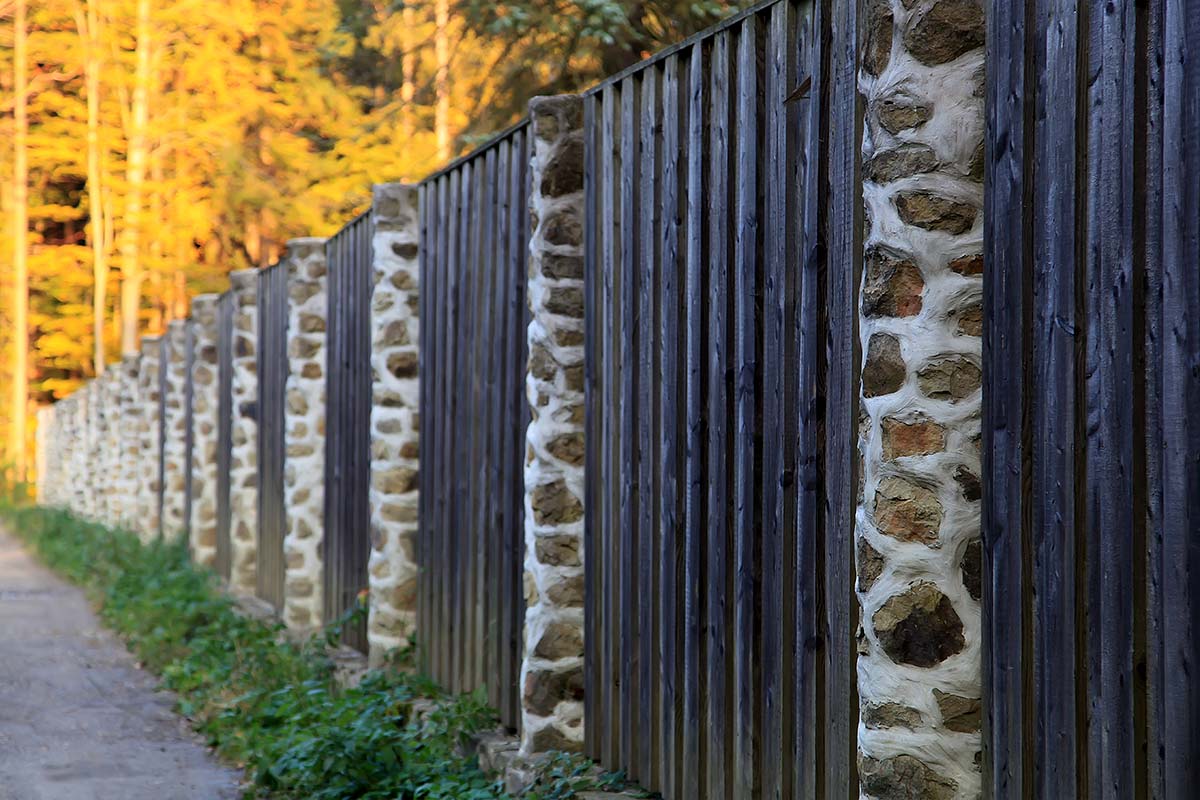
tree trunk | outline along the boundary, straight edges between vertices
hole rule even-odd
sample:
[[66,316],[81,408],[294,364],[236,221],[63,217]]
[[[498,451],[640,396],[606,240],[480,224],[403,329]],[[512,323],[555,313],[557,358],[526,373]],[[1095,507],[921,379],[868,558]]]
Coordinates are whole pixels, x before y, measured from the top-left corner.
[[137,31],[135,83],[132,101],[130,134],[128,138],[127,163],[127,190],[125,220],[120,251],[122,282],[121,292],[122,350],[124,354],[137,354],[139,345],[139,319],[142,285],[144,274],[140,260],[140,242],[142,207],[147,154],[148,93],[151,78],[150,39],[150,0],[137,0]]
[[28,127],[27,110],[26,0],[15,0],[14,25],[14,104],[13,229],[13,341],[11,423],[9,451],[18,482],[26,479],[26,434],[28,383],[28,273],[27,268],[28,189],[27,138]]
[[449,116],[450,103],[448,71],[449,67],[449,34],[448,30],[449,18],[449,0],[437,0],[436,13],[435,47],[437,64],[435,83],[436,99],[435,126],[438,154],[439,159],[443,162],[448,161],[450,156]]
[[402,69],[402,81],[400,93],[402,105],[400,116],[403,145],[407,146],[414,132],[414,112],[413,103],[415,95],[415,79],[417,55],[414,44],[415,10],[410,3],[406,3],[402,11],[402,51],[401,55]]
[[96,0],[87,0],[85,30],[80,31],[85,37],[85,72],[88,116],[87,129],[87,156],[90,234],[93,259],[93,330],[94,342],[93,371],[96,376],[103,375],[106,366],[105,341],[105,323],[107,299],[108,254],[101,171],[101,148],[99,132],[101,53],[99,43],[99,25]]

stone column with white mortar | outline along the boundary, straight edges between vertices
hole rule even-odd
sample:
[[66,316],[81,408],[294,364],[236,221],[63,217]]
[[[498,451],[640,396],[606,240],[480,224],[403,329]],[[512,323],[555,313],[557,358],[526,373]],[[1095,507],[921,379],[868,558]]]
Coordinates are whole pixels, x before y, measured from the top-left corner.
[[105,418],[105,431],[101,457],[102,491],[104,495],[104,523],[110,527],[119,525],[124,513],[124,501],[120,479],[121,471],[124,428],[121,389],[121,376],[117,365],[111,365],[100,379],[103,409]]
[[85,455],[85,471],[81,476],[85,485],[84,506],[83,513],[86,518],[93,521],[102,522],[105,509],[101,463],[104,440],[106,436],[101,387],[99,379],[92,379],[78,389],[77,393],[82,394],[86,404],[84,441]]
[[161,358],[161,336],[147,336],[142,339],[138,378],[138,400],[141,410],[138,428],[139,448],[139,486],[137,514],[134,520],[135,530],[145,542],[158,536],[160,528],[161,488],[160,460],[161,456],[161,388],[160,384]]
[[525,499],[525,562],[526,610],[522,672],[522,750],[526,753],[554,750],[580,751],[583,743],[584,567],[583,563],[584,503],[583,264],[582,218],[584,214],[582,100],[577,96],[537,97],[529,103],[533,137],[530,205],[532,224],[529,255],[527,299],[530,310],[526,394],[532,417],[526,434]]
[[859,768],[863,798],[975,799],[980,795],[981,642],[980,575],[980,432],[981,386],[984,11],[979,0],[872,0],[867,5],[860,87],[867,101],[862,165],[865,220],[860,326],[862,352],[860,438],[863,490],[857,510],[857,590],[862,609],[858,671],[860,703]]
[[418,251],[420,232],[416,186],[395,183],[375,185],[371,215],[373,252],[373,285],[371,318],[372,400],[371,423],[371,477],[370,497],[372,550],[369,565],[370,604],[368,630],[371,663],[378,665],[389,651],[407,644],[415,629],[418,568],[414,552],[418,525],[419,388],[418,369],[419,325],[419,270]]
[[190,320],[178,319],[168,323],[165,348],[166,362],[161,367],[165,372],[165,394],[163,408],[164,448],[163,509],[163,533],[168,540],[174,540],[182,536],[186,530],[187,492],[187,415],[188,345]]
[[283,618],[290,629],[305,631],[321,626],[323,605],[323,577],[321,553],[324,515],[327,306],[327,267],[324,238],[301,238],[288,241],[286,262],[288,302],[287,350],[288,370],[285,392],[285,454],[284,483],[285,513],[285,584]]
[[230,588],[242,594],[254,597],[256,591],[258,475],[257,470],[258,379],[257,370],[258,321],[257,306],[258,271],[254,269],[234,271],[229,275],[234,298],[233,323],[232,390],[232,432],[230,482],[230,531],[231,561]]
[[210,568],[215,565],[217,524],[216,513],[216,495],[217,469],[216,458],[219,392],[218,385],[218,312],[219,295],[203,294],[193,298],[191,308],[194,332],[192,374],[193,437],[189,545],[194,563]]
[[120,413],[120,427],[122,432],[119,473],[116,477],[118,492],[120,496],[120,509],[115,521],[118,526],[128,530],[134,530],[140,506],[141,462],[141,437],[140,428],[143,408],[140,399],[139,375],[141,357],[139,353],[126,355],[113,369],[119,373]]

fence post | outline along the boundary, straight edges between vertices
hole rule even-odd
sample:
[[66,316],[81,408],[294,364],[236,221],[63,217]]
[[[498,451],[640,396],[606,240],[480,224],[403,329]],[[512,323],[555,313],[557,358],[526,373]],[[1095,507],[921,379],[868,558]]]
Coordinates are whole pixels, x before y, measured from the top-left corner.
[[419,394],[418,244],[420,236],[417,187],[399,183],[374,185],[371,218],[373,285],[370,326],[372,379],[370,488],[371,550],[369,565],[370,607],[368,626],[369,658],[376,665],[388,651],[404,645],[414,633],[418,571],[415,555],[418,510]]
[[141,442],[140,428],[142,412],[139,388],[140,353],[125,354],[118,367],[119,375],[121,446],[120,469],[117,490],[120,496],[121,509],[115,523],[119,526],[131,530],[135,529],[140,502],[140,483],[141,477],[140,464]]
[[147,336],[141,340],[138,376],[138,401],[140,408],[140,418],[138,428],[139,451],[138,462],[138,502],[136,515],[132,522],[143,541],[148,541],[158,535],[160,524],[161,498],[161,388],[160,384],[161,356],[161,336]]
[[288,297],[287,348],[288,370],[286,381],[284,423],[285,458],[284,477],[285,523],[284,554],[285,558],[284,621],[291,629],[306,630],[321,625],[323,605],[321,547],[323,528],[325,457],[327,267],[324,238],[300,238],[287,242],[287,291]]
[[188,332],[189,320],[177,319],[168,323],[164,350],[165,360],[161,367],[164,371],[163,428],[163,515],[162,528],[165,537],[172,540],[184,533],[187,523],[185,516],[187,505],[187,402],[186,391],[189,349]]
[[194,327],[193,358],[191,369],[192,391],[192,422],[193,440],[190,489],[191,495],[189,530],[189,542],[193,560],[201,566],[212,567],[215,563],[217,518],[216,513],[216,490],[217,478],[216,449],[218,425],[218,294],[203,294],[192,298],[191,309]]
[[229,584],[234,591],[252,596],[256,593],[257,516],[257,451],[258,387],[256,353],[258,332],[257,317],[258,269],[247,269],[229,273],[234,298],[233,321],[232,390],[232,436],[230,482],[230,530],[231,566]]
[[527,296],[530,313],[526,391],[532,417],[526,435],[525,496],[525,579],[527,600],[522,671],[522,750],[527,753],[555,749],[581,751],[583,743],[584,570],[583,565],[584,499],[583,270],[583,162],[582,99],[574,95],[536,98],[530,102],[533,138],[530,167],[530,206],[533,222],[530,242]]
[[866,220],[859,326],[862,352],[860,440],[863,494],[858,500],[856,550],[862,629],[858,666],[861,724],[858,737],[861,790],[872,796],[974,796],[979,793],[980,711],[980,453],[982,282],[982,220],[984,16],[981,5],[960,3],[953,17],[924,6],[876,1],[869,9],[859,84],[867,97],[862,173]]

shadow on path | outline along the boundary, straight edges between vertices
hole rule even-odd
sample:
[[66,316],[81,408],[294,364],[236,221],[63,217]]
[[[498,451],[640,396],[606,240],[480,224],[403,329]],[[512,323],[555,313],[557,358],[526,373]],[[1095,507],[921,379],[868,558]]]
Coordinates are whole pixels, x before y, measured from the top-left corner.
[[172,713],[172,695],[158,691],[155,677],[135,667],[135,661],[116,636],[101,627],[80,590],[64,582],[32,558],[8,532],[0,528],[0,800],[223,800],[237,798],[238,773],[220,764],[181,718]]

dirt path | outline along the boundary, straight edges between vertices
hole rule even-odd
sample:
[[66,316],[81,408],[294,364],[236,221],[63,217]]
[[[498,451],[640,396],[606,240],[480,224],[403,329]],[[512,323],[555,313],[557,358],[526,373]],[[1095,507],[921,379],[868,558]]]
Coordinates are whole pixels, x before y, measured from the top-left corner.
[[231,800],[237,797],[238,775],[212,758],[201,741],[171,709],[172,697],[156,690],[156,678],[136,667],[135,661],[115,636],[101,627],[80,590],[60,580],[23,551],[15,538],[0,528],[0,800]]

